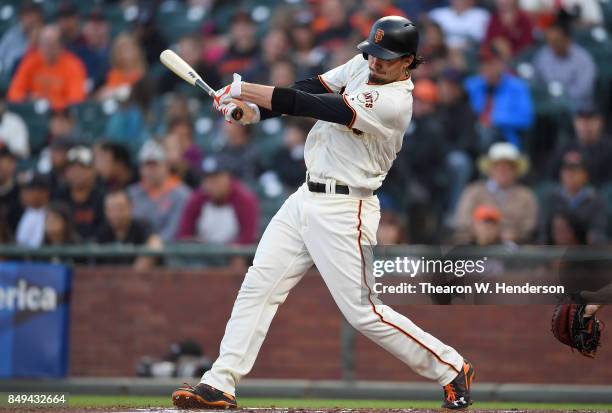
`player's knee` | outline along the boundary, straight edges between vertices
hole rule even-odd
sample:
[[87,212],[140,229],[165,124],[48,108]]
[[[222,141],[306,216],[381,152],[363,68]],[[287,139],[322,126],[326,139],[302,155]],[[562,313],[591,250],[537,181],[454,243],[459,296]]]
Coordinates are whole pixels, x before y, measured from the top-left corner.
[[266,277],[258,268],[251,266],[247,272],[239,291],[239,298],[246,299],[255,299],[261,302],[271,298],[278,302],[278,300],[272,296],[273,290],[276,284],[270,277]]
[[366,314],[347,316],[345,313],[345,316],[350,325],[357,330],[366,335],[372,331],[376,328],[376,322],[377,320],[374,314]]

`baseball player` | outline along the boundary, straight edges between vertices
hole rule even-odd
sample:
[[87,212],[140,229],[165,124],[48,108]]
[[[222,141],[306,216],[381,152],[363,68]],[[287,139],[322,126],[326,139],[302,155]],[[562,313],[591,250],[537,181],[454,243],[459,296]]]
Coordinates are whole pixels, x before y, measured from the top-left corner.
[[[251,370],[276,311],[307,270],[315,264],[340,310],[352,326],[405,363],[417,373],[443,385],[445,408],[462,410],[471,404],[470,391],[475,369],[458,352],[418,327],[406,317],[377,302],[366,269],[364,252],[376,245],[376,232],[380,217],[379,202],[374,193],[383,181],[402,145],[402,139],[411,119],[413,85],[409,72],[423,62],[417,52],[419,33],[411,21],[403,17],[388,16],[374,22],[368,39],[357,45],[361,52],[346,63],[319,76],[298,82],[289,89],[242,82],[237,74],[232,83],[217,92],[214,105],[230,122],[232,112],[239,107],[245,113],[239,123],[245,124],[280,115],[304,116],[319,119],[308,135],[305,147],[306,182],[288,198],[269,224],[260,241],[254,260],[243,281],[222,341],[218,359],[197,385],[179,388],[172,395],[173,404],[180,408],[236,408],[235,388],[240,379]],[[367,297],[362,302],[362,287]]]

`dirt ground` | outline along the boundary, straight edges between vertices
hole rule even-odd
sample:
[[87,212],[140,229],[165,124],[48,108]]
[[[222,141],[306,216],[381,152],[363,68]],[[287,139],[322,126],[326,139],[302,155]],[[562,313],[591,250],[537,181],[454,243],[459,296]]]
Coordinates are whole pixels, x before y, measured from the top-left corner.
[[[62,408],[31,407],[27,408],[0,408],[0,413],[9,412],[39,413],[48,411],[66,413],[84,412],[89,413],[103,413],[107,412],[122,413],[189,413],[198,411],[200,412],[213,413],[228,412],[223,410],[180,410],[173,408],[156,408],[158,407],[144,408],[108,407],[103,408],[99,407],[68,407]],[[451,410],[439,409],[344,409],[340,408],[332,409],[305,409],[283,408],[245,408],[243,409],[232,410],[232,413],[449,413]],[[568,413],[570,412],[583,413],[599,412],[596,410],[531,410],[511,409],[507,410],[499,409],[470,409],[465,413],[549,413]]]

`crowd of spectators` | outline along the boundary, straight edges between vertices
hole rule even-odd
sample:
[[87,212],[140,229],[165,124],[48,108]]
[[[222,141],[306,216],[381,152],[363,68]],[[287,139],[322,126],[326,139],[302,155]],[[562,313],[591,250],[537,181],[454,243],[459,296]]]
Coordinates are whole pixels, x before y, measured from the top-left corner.
[[[19,2],[12,21],[0,35],[0,136],[0,242],[28,247],[89,242],[143,244],[155,248],[182,241],[229,245],[257,243],[264,226],[286,195],[304,182],[304,144],[312,119],[278,118],[247,127],[226,123],[209,109],[211,101],[160,65],[158,55],[171,46],[216,89],[227,83],[236,71],[246,80],[284,87],[342,64],[357,53],[355,45],[366,36],[373,21],[387,14],[407,15],[420,26],[420,50],[427,63],[414,71],[413,117],[402,148],[379,194],[382,210],[379,243],[542,244],[607,244],[612,195],[612,140],[608,135],[612,82],[598,57],[612,55],[604,5],[597,0],[283,0],[242,3],[212,0],[98,1],[86,2],[61,0],[46,2]],[[141,256],[130,263],[146,269],[157,261]],[[42,139],[35,140],[35,125],[44,124]],[[85,122],[85,109],[95,110]]]

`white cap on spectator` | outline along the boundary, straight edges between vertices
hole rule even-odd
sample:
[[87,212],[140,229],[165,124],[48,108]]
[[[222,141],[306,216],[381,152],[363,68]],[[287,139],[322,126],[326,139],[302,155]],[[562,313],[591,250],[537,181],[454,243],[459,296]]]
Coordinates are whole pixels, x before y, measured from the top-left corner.
[[493,144],[490,148],[487,155],[482,157],[481,158],[478,163],[480,169],[483,174],[489,175],[491,166],[495,163],[501,161],[508,161],[515,164],[518,176],[524,175],[529,170],[529,160],[523,155],[522,155],[516,146],[512,144],[503,142]]
[[84,166],[88,167],[93,165],[93,152],[90,147],[84,146],[79,145],[72,148],[68,151],[67,155],[67,159],[69,163],[78,163]]
[[142,147],[139,153],[139,159],[140,163],[151,162],[162,162],[166,160],[166,156],[164,148],[160,143],[155,140],[151,139],[146,141]]

